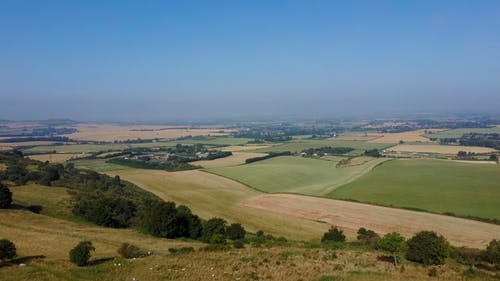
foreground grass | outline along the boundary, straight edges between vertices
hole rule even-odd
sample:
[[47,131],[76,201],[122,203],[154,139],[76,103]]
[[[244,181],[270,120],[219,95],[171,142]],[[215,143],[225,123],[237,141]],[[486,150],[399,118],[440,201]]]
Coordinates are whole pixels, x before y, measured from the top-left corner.
[[333,191],[329,196],[333,198],[344,199],[349,199],[378,204],[422,209],[439,213],[450,212],[462,216],[474,216],[484,218],[500,219],[500,184],[500,166],[487,164],[472,164],[441,160],[403,159],[386,162],[358,179]]
[[337,163],[343,158],[332,157],[322,160],[308,158],[288,156],[278,157],[241,166],[208,169],[210,172],[239,181],[259,190],[270,193],[283,192],[288,192],[309,195],[323,196],[329,193],[339,186],[347,183],[368,172],[377,165],[387,160],[386,158],[375,159],[356,165],[351,165],[344,167],[337,167]]

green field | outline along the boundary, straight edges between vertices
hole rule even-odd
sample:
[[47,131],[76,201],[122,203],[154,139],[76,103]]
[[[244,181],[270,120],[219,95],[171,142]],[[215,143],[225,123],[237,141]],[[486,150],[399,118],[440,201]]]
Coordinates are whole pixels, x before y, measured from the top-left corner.
[[275,145],[271,147],[258,149],[254,152],[262,152],[266,153],[271,152],[282,152],[286,151],[295,152],[299,152],[311,148],[318,148],[330,146],[331,147],[350,147],[356,149],[349,154],[360,154],[366,150],[373,149],[383,149],[391,146],[394,144],[375,143],[371,143],[364,141],[338,140],[327,140],[302,140],[286,142],[284,143]]
[[486,218],[500,219],[500,165],[489,164],[465,163],[444,160],[402,159],[385,162],[358,179],[331,192],[328,197],[340,199],[352,199],[364,202],[400,207],[416,208],[439,213],[450,212],[462,216],[472,216]]
[[467,128],[453,129],[434,133],[430,134],[426,134],[425,136],[431,138],[436,138],[440,139],[445,138],[458,138],[462,137],[462,135],[469,133],[479,133],[483,134],[488,133],[500,133],[500,127],[495,127],[491,128]]
[[347,183],[367,172],[387,159],[374,159],[366,163],[341,168],[337,168],[336,164],[343,158],[339,157],[331,157],[327,160],[288,156],[278,157],[245,165],[209,169],[207,171],[236,180],[259,190],[270,193],[283,192],[297,193],[308,195],[326,195],[337,187]]

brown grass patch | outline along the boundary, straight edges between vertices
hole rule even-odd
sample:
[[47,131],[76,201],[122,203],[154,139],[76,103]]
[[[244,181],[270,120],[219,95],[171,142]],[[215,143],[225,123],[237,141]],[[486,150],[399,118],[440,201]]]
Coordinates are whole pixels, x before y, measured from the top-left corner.
[[245,200],[239,204],[243,207],[248,207],[275,213],[294,218],[298,218],[316,221],[321,221],[343,228],[350,237],[354,237],[357,230],[362,226],[382,234],[389,232],[397,231],[408,237],[421,230],[433,230],[444,236],[454,245],[484,248],[492,239],[496,239],[500,231],[500,226],[481,222],[446,216],[378,206],[330,199],[284,194],[271,194]]
[[80,154],[60,153],[54,153],[52,154],[48,154],[32,155],[28,156],[29,158],[43,162],[48,161],[52,163],[59,163],[75,158],[83,157],[87,155],[85,154]]

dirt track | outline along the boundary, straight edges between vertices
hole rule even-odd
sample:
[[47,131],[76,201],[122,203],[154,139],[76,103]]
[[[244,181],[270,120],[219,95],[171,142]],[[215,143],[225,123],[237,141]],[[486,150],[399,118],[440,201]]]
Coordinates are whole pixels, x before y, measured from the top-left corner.
[[381,234],[394,231],[399,232],[408,237],[421,230],[433,230],[444,236],[454,245],[484,248],[491,239],[500,239],[500,226],[481,222],[428,213],[383,207],[344,201],[288,194],[268,194],[244,200],[239,203],[241,206],[263,210],[291,217],[324,222],[341,227],[352,237],[359,227],[371,229]]

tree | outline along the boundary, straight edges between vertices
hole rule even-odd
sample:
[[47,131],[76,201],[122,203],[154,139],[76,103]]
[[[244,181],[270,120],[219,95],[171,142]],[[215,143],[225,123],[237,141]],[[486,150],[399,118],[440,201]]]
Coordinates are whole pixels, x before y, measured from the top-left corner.
[[77,264],[75,265],[82,266],[87,265],[91,255],[90,252],[95,250],[95,249],[90,241],[82,241],[78,243],[76,247],[69,251],[69,258],[71,262]]
[[5,186],[3,186],[0,182],[0,209],[5,209],[10,207],[12,203],[12,192]]
[[220,236],[226,237],[226,232],[225,230],[226,226],[226,222],[224,219],[218,218],[211,218],[203,224],[203,229],[201,238],[203,242],[208,243],[212,242],[212,237],[217,234],[222,235]]
[[380,249],[391,253],[393,258],[394,264],[396,267],[397,265],[398,254],[404,251],[406,247],[405,238],[398,233],[396,232],[391,232],[393,233],[388,233],[381,238],[378,242],[378,246]]
[[146,232],[154,236],[170,238],[174,238],[178,232],[175,225],[177,216],[177,211],[174,202],[153,201],[149,208],[145,208],[142,217],[142,226]]
[[332,226],[323,236],[321,240],[321,242],[331,242],[329,241],[338,242],[344,242],[345,240],[345,235],[344,235],[342,230],[336,227],[334,227]]
[[0,242],[0,260],[11,259],[15,257],[16,255],[16,249],[14,243],[9,240],[5,239],[1,239]]
[[491,154],[493,155],[490,155],[489,159],[490,161],[494,161],[498,163],[499,162],[498,158],[496,154]]
[[407,259],[413,261],[425,264],[426,265],[435,265],[444,264],[446,258],[449,256],[450,248],[448,241],[442,236],[438,236],[435,232],[431,231],[421,231],[408,240],[407,245],[408,243]]
[[244,239],[246,232],[244,228],[238,223],[234,223],[232,224],[226,228],[226,233],[228,238],[232,240]]
[[365,245],[376,245],[377,241],[381,238],[380,237],[378,234],[371,230],[368,230],[362,227],[362,228],[359,229],[357,233],[357,240],[361,243]]
[[500,264],[500,240],[495,240],[494,238],[488,245],[483,255],[485,260],[488,262],[495,264]]

